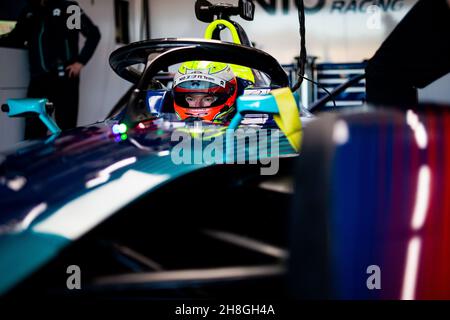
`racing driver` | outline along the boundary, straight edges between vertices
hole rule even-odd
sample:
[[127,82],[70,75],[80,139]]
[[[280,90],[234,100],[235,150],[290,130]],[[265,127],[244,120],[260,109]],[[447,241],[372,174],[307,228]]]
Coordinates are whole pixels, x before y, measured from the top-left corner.
[[252,82],[250,77],[246,77],[247,79],[238,78],[233,70],[233,66],[224,63],[203,61],[191,61],[183,64],[179,69],[174,79],[173,90],[175,112],[178,118],[182,120],[200,120],[209,121],[215,123],[224,123],[229,122],[235,113],[235,106],[236,100],[246,86]]

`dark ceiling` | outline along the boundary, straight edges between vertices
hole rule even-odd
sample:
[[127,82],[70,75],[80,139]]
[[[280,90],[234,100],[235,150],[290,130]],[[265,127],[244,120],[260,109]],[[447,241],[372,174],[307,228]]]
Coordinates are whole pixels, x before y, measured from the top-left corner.
[[25,5],[27,1],[28,0],[1,0],[0,3],[0,20],[17,20],[21,10]]

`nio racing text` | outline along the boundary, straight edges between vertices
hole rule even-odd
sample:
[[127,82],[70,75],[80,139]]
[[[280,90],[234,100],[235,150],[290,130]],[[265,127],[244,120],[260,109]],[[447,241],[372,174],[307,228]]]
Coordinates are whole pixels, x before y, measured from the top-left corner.
[[[375,2],[372,0],[336,0],[327,2],[326,0],[317,0],[310,3],[305,3],[305,11],[310,14],[319,12],[323,10],[327,10],[331,13],[345,14],[346,13],[366,13],[371,5],[375,4],[381,9],[385,12],[394,12],[403,9],[406,0],[380,0]],[[289,14],[291,10],[297,10],[297,2],[293,0],[257,0],[257,2],[267,13],[272,15],[277,14],[277,10],[281,7],[282,14]]]

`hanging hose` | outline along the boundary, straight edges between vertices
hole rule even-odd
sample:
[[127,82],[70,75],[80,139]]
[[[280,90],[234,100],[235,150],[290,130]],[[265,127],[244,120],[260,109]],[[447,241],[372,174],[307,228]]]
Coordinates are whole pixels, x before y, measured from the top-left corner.
[[297,5],[298,9],[298,13],[300,28],[300,51],[299,64],[298,79],[296,84],[291,88],[292,92],[297,91],[300,87],[304,79],[305,69],[307,57],[306,42],[305,36],[306,34],[305,19],[305,15],[304,0],[296,0]]

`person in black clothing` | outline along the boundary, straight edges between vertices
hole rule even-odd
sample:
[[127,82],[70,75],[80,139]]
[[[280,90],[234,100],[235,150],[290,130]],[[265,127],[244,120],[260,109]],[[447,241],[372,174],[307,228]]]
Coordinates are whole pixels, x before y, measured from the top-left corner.
[[[32,98],[46,98],[54,104],[56,121],[63,131],[76,127],[78,114],[79,90],[79,76],[82,68],[91,58],[100,40],[100,31],[80,8],[80,29],[71,29],[67,23],[74,13],[69,7],[78,4],[74,1],[56,0],[29,0],[28,4],[21,13],[15,28],[8,34],[0,37],[0,46],[23,48],[28,48],[29,54],[30,73],[31,77],[27,97]],[[26,122],[25,139],[32,139],[46,137],[47,129],[38,118],[28,118]],[[84,46],[80,52],[78,45],[80,32],[87,39]]]
[[423,88],[450,72],[450,0],[420,0],[410,11],[387,39],[369,62],[366,68],[366,80],[367,102],[376,105],[395,105],[405,108],[414,106],[418,104],[418,95],[417,88]]

